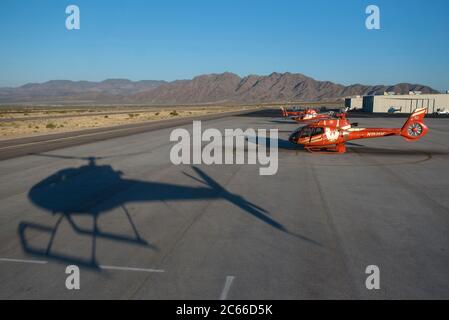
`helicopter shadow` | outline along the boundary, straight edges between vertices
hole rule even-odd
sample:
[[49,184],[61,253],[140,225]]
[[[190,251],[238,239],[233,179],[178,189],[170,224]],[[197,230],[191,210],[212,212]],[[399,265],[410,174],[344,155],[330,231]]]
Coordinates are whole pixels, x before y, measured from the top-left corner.
[[[266,210],[254,204],[237,194],[232,194],[198,167],[192,167],[197,177],[184,172],[184,175],[202,184],[196,187],[123,178],[123,173],[114,169],[109,165],[98,165],[96,157],[81,158],[89,162],[79,167],[67,168],[61,170],[42,180],[31,188],[28,193],[28,198],[32,204],[57,217],[56,223],[51,226],[33,222],[21,221],[18,227],[18,234],[23,251],[30,254],[46,258],[99,270],[101,266],[97,260],[97,239],[106,239],[125,244],[140,246],[153,250],[159,249],[145,240],[140,234],[136,225],[126,207],[128,203],[140,202],[173,201],[204,201],[223,198],[260,221],[280,231],[309,242],[316,243],[311,239],[291,232],[281,224],[273,219]],[[91,237],[90,258],[81,258],[57,252],[53,247],[60,225],[65,220],[76,235]],[[119,208],[125,216],[132,230],[132,236],[107,232],[101,229],[98,224],[99,217],[105,214],[114,214]],[[43,246],[39,246],[32,243],[32,237],[27,237],[28,232],[47,234],[49,241]],[[75,217],[88,216],[92,221],[92,228],[87,228],[77,224]],[[80,158],[51,155],[40,155],[42,156],[69,159],[78,159]]]
[[[357,143],[353,142],[346,142],[347,148],[347,153],[364,154],[368,155],[391,156],[425,156],[427,160],[430,159],[434,156],[448,156],[449,152],[441,150],[428,150],[406,149],[397,149],[377,147],[372,147]],[[290,151],[303,151],[309,154],[303,146],[292,143],[286,139],[278,138],[277,143],[279,150]],[[251,142],[252,141],[260,145],[260,141],[265,139],[265,137],[261,138],[256,136],[251,138]],[[267,138],[265,143],[268,148],[271,144],[273,139]]]
[[277,120],[269,120],[268,122],[272,123],[281,124],[293,124],[302,125],[294,120],[290,119],[279,119]]
[[278,147],[283,150],[300,151],[305,151],[304,147],[301,145],[299,145],[292,143],[289,141],[285,139],[278,138]]
[[[279,150],[296,151],[305,151],[304,147],[302,145],[298,145],[290,142],[290,141],[281,138],[277,138],[276,141],[277,146]],[[247,135],[246,140],[257,144],[261,144],[261,141],[265,141],[262,143],[269,149],[272,144],[274,139],[267,137],[252,136],[248,136]]]

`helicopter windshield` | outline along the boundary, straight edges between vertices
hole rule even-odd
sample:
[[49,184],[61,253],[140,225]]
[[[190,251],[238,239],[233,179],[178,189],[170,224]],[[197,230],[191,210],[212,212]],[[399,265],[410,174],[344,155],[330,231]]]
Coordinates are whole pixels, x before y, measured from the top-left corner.
[[301,131],[300,138],[304,138],[309,137],[312,135],[313,129],[314,128],[306,127]]
[[299,128],[292,133],[289,139],[291,141],[296,141],[297,139],[304,138],[308,138],[314,136],[319,135],[324,133],[324,128],[320,127],[311,127],[305,126],[307,127]]
[[320,127],[306,127],[301,130],[299,138],[306,138],[314,136],[323,134],[324,132],[324,128]]
[[324,128],[320,127],[316,127],[313,132],[312,135],[313,136],[319,135],[324,133]]

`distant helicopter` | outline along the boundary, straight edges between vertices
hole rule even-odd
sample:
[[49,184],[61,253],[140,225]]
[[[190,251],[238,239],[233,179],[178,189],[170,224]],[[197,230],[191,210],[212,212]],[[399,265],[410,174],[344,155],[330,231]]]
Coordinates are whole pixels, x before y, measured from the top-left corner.
[[[122,177],[123,173],[114,169],[109,165],[98,165],[97,161],[102,157],[74,157],[42,154],[41,156],[69,159],[81,159],[89,162],[85,165],[78,167],[62,169],[33,186],[28,193],[29,200],[35,205],[59,217],[54,226],[49,226],[28,222],[20,222],[18,232],[22,247],[25,252],[33,254],[61,260],[79,265],[98,268],[95,249],[96,238],[104,238],[110,240],[151,247],[139,234],[125,206],[128,202],[170,201],[180,201],[184,200],[201,201],[213,199],[225,199],[262,221],[279,230],[293,235],[282,225],[271,218],[265,210],[236,194],[230,193],[199,168],[192,168],[201,179],[185,174],[187,176],[204,185],[196,187],[128,179]],[[64,218],[76,233],[92,237],[92,251],[90,260],[61,255],[52,251],[52,244],[59,226]],[[98,227],[98,217],[116,208],[121,208],[127,217],[134,234],[130,236],[110,233],[102,230]],[[43,247],[32,245],[26,234],[30,230],[50,234],[50,239],[47,245]],[[93,228],[81,227],[73,218],[80,215],[89,216],[93,219]]]
[[414,141],[419,139],[428,133],[428,128],[423,121],[428,108],[420,108],[415,110],[401,128],[355,128],[356,124],[350,124],[346,118],[346,114],[342,113],[338,114],[337,119],[333,119],[321,120],[300,128],[299,128],[290,135],[289,141],[299,145],[303,145],[305,149],[311,152],[333,152],[342,153],[346,152],[345,142],[352,140],[384,137],[389,136],[402,136],[408,141]]
[[280,107],[282,116],[285,117],[291,117],[303,115],[307,110],[312,110],[316,112],[316,111],[312,109],[308,109],[304,111],[302,110],[296,110],[298,109],[290,110],[283,108],[285,107]]
[[290,117],[294,120],[299,123],[309,123],[320,120],[325,119],[329,119],[335,117],[335,112],[331,111],[323,113],[318,113],[316,110],[312,109],[308,109],[304,114],[298,116]]
[[[303,111],[295,112],[297,111],[287,111],[283,108],[281,108],[283,116],[291,119],[299,123],[306,123],[304,124],[310,123],[321,120],[328,119],[337,118],[339,113],[332,111],[325,112],[319,113],[314,109],[309,108]],[[349,108],[345,108],[347,109],[340,110],[340,113],[346,113]]]
[[401,112],[402,111],[402,107],[398,108],[390,107],[387,112],[391,114],[398,112]]

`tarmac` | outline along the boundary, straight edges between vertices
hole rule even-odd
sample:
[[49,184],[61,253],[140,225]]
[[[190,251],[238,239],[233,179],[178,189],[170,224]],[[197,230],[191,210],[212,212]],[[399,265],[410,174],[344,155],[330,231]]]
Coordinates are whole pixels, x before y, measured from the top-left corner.
[[[0,146],[0,229],[0,299],[319,299],[449,299],[449,119],[424,119],[429,128],[429,134],[414,144],[395,137],[355,141],[347,144],[347,154],[311,154],[288,142],[288,135],[299,125],[279,117],[278,111],[260,111],[249,114],[236,114],[203,120],[203,128],[215,128],[221,131],[232,128],[279,129],[279,170],[274,176],[260,176],[259,165],[172,165],[169,155],[174,143],[168,139],[174,127],[192,128],[191,121],[97,139],[85,137],[78,143],[38,146],[32,141],[20,146],[20,152],[11,154],[11,145]],[[360,127],[401,127],[405,119],[399,118],[354,116]],[[80,267],[80,290],[67,290],[66,284],[68,264]],[[380,288],[371,290],[366,288],[367,266],[376,265],[380,272]]]

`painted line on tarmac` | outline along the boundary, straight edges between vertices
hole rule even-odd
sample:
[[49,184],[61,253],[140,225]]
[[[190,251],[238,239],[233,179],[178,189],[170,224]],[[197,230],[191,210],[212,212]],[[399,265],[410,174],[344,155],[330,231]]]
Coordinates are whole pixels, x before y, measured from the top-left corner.
[[220,296],[219,300],[226,300],[230,289],[233,282],[235,278],[234,276],[227,276],[226,279],[223,289]]
[[165,272],[164,270],[160,269],[148,269],[144,268],[126,267],[112,266],[100,265],[99,268],[109,270],[116,270],[127,271],[146,272],[150,272],[161,273]]
[[81,138],[92,136],[100,135],[109,133],[113,133],[123,131],[136,129],[138,127],[131,127],[129,128],[120,128],[108,130],[92,133],[81,134],[72,136],[57,138],[45,140],[26,143],[25,143],[14,145],[3,147],[0,148],[0,150],[11,149],[18,148],[26,146],[42,144],[55,142],[67,140],[71,140]]
[[[137,272],[147,272],[162,273],[166,271],[161,269],[140,268],[132,267],[120,266],[116,266],[100,265],[98,266],[100,269],[109,270],[132,271]],[[47,264],[48,262],[49,261],[39,260],[18,259],[6,258],[0,258],[0,262],[26,263],[27,264]]]
[[35,260],[17,259],[4,258],[0,258],[0,262],[14,262],[21,263],[38,264],[47,264],[48,262],[49,261]]
[[[100,129],[105,129],[98,132],[94,132],[70,136],[58,138],[51,139],[17,144],[4,147],[0,147],[0,151],[1,150],[13,149],[28,146],[55,142],[67,140],[72,140],[92,136],[102,135],[110,133],[133,130],[144,127],[147,125],[156,124],[154,125],[162,124],[166,125],[171,123],[163,123],[168,120],[161,120],[159,121],[147,121],[137,122],[134,126],[130,125],[131,126],[123,128],[121,127],[101,127]],[[200,121],[202,117],[207,118],[207,116],[221,116],[217,119],[224,118],[229,114],[238,113],[241,111],[230,111],[226,112],[207,114],[200,116]],[[180,121],[187,121],[191,119],[196,119],[196,116],[186,116],[175,120]],[[172,126],[174,127],[180,126],[176,124]]]

